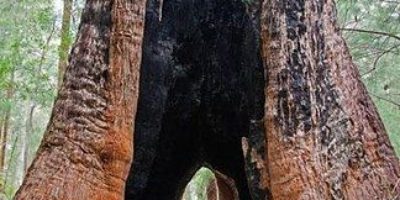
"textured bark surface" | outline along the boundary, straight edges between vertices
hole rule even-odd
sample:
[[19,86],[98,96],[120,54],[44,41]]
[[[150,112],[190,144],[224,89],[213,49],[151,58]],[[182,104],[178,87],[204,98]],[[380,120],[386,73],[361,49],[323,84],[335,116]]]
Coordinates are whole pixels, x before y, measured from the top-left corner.
[[237,189],[234,180],[221,173],[217,171],[214,171],[215,177],[210,183],[207,187],[206,192],[207,190],[207,200],[239,200],[239,197]]
[[[237,187],[225,178],[217,177],[215,184],[219,186],[216,194],[227,199],[306,199],[393,199],[400,191],[400,170],[398,161],[374,106],[367,93],[336,25],[336,12],[333,0],[264,0],[260,14],[259,1],[247,7],[240,1],[190,0],[148,1],[143,51],[143,63],[140,70],[141,77],[139,105],[135,122],[144,20],[145,1],[119,0],[87,0],[77,40],[73,48],[68,68],[42,144],[22,186],[15,199],[123,199],[125,190],[126,199],[145,200],[172,200],[181,197],[186,184],[200,166],[204,165],[230,176]],[[125,184],[133,153],[135,157],[125,189]],[[262,60],[259,54],[260,26],[262,41]],[[263,92],[265,80],[265,97]]]
[[144,15],[145,1],[115,0],[88,0],[85,7],[77,39],[71,53],[69,65],[66,72],[64,81],[54,106],[52,116],[36,158],[29,170],[23,184],[16,195],[15,200],[58,199],[72,200],[89,199],[97,199],[118,200],[123,199],[126,180],[131,162],[133,153],[132,140],[138,93],[139,67],[141,60],[141,48],[144,25]]
[[400,187],[398,183],[400,176],[399,164],[379,116],[361,81],[357,68],[353,63],[347,47],[336,24],[336,12],[333,0],[265,0],[263,3],[261,21],[263,58],[267,77],[265,121],[267,148],[265,159],[264,179],[260,187],[270,189],[273,199],[392,199],[400,193]]
[[216,179],[215,178],[207,185],[206,190],[207,200],[217,200],[218,198],[218,188]]

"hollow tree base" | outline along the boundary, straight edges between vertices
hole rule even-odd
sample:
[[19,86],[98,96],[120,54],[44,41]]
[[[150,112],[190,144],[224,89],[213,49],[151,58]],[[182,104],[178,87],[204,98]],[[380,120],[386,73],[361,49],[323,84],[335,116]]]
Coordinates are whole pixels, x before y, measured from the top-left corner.
[[180,199],[186,185],[197,170],[203,165],[216,170],[235,180],[240,199],[251,199],[245,171],[245,163],[242,151],[242,137],[252,137],[256,134],[263,136],[263,130],[251,133],[253,122],[261,120],[264,114],[264,72],[260,55],[258,22],[251,17],[259,10],[252,11],[241,1],[190,0],[186,1],[173,0],[164,2],[162,16],[159,16],[159,3],[155,0],[148,1],[143,50],[143,60],[141,70],[140,92],[135,133],[135,159],[126,188],[126,199],[144,200],[165,199]]

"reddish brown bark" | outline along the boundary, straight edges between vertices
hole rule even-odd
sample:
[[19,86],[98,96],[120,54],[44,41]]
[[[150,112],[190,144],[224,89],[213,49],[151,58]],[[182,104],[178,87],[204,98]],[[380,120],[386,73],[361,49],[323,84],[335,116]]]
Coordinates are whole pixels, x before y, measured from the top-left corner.
[[264,0],[262,8],[261,26],[262,32],[262,52],[267,77],[266,90],[265,128],[266,132],[266,148],[264,177],[260,187],[270,190],[272,199],[393,199],[400,191],[399,181],[400,175],[399,163],[374,105],[360,79],[359,72],[354,64],[344,41],[336,24],[336,12],[333,0],[283,0]]
[[71,54],[70,63],[65,75],[65,79],[54,107],[51,119],[40,148],[34,161],[28,172],[23,184],[17,193],[15,199],[19,200],[52,199],[105,199],[109,200],[118,199],[123,199],[125,184],[133,154],[133,138],[134,122],[138,93],[139,66],[141,61],[141,47],[143,34],[145,1],[111,0],[88,0],[85,7],[79,32]]
[[234,180],[217,171],[214,171],[215,177],[209,184],[207,187],[207,199],[210,200],[239,200],[239,197]]
[[218,195],[217,182],[215,178],[213,178],[207,186],[206,188],[207,200],[216,200],[218,199]]
[[[243,139],[243,146],[246,163],[249,169],[260,173],[248,173],[251,184],[258,183],[260,188],[251,190],[256,199],[270,198],[275,199],[394,199],[400,192],[400,169],[399,164],[377,112],[362,82],[336,25],[336,13],[333,0],[264,0],[262,7],[261,27],[263,60],[266,74],[265,137],[265,155],[260,154],[264,149],[257,141]],[[122,199],[127,175],[133,154],[132,138],[137,99],[145,1],[134,2],[125,0],[88,0],[76,44],[73,48],[69,66],[43,142],[22,186],[15,199]],[[226,177],[216,175],[215,190],[216,199],[238,199],[236,188]],[[259,121],[255,121],[258,130]]]

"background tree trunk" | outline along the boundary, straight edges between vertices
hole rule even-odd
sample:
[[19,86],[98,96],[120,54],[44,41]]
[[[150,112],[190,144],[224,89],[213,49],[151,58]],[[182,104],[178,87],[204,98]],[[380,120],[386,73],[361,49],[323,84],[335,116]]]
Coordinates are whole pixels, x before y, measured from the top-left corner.
[[20,144],[19,149],[18,161],[19,165],[17,165],[16,175],[16,179],[17,185],[21,185],[23,181],[25,175],[27,171],[28,166],[28,162],[29,142],[28,135],[34,133],[33,131],[33,127],[32,120],[34,112],[36,105],[30,101],[27,103],[29,103],[27,107],[28,112],[26,116],[25,127],[25,131],[21,132],[18,137],[19,141],[18,143]]
[[[5,167],[5,160],[6,150],[7,138],[10,126],[11,108],[12,107],[8,107],[5,112],[5,113],[2,125],[4,125],[2,127],[0,139],[1,139],[0,156],[0,170],[3,171]],[[15,69],[12,69],[9,86],[8,87],[6,93],[6,98],[9,102],[10,101],[13,99],[14,93],[14,85],[15,73]]]
[[262,34],[262,51],[267,80],[265,93],[266,97],[265,123],[266,133],[266,150],[262,186],[270,191],[273,199],[393,199],[400,193],[400,187],[398,183],[400,176],[399,164],[379,116],[360,78],[357,68],[353,63],[349,52],[336,24],[336,12],[333,0],[283,0],[264,0],[262,8],[261,28]]
[[[2,127],[0,139],[1,140],[0,155],[0,170],[3,171],[5,167],[5,159],[7,142],[7,138],[9,130],[10,124],[10,122],[11,108],[7,108],[2,125],[3,125]],[[7,97],[6,97],[9,101],[12,97],[12,89],[9,89],[7,92]]]
[[28,138],[29,134],[35,133],[34,132],[33,121],[34,113],[36,108],[36,104],[34,102],[30,102],[30,104],[31,104],[29,108],[28,113],[25,124],[26,128],[24,129],[27,131],[23,132],[22,133],[21,137],[22,145],[22,151],[23,158],[21,163],[23,163],[23,174],[25,174],[26,173],[28,168],[31,161],[31,159],[29,156],[29,140]]
[[[12,108],[11,107],[7,107],[4,114],[2,121],[0,128],[0,172],[4,175],[5,170],[6,166],[6,156],[7,150],[6,152],[7,142],[10,127],[11,113]],[[15,66],[12,70],[10,80],[8,87],[6,91],[6,100],[11,102],[14,96],[14,90],[15,70]],[[0,187],[0,192],[3,192],[5,188],[4,189],[5,184],[1,184]]]
[[15,200],[30,199],[123,199],[125,183],[133,155],[133,137],[134,123],[138,93],[139,67],[141,60],[141,49],[143,33],[145,1],[107,0],[87,0],[76,42],[72,50],[70,62],[66,72],[64,81],[55,104],[50,122],[41,145],[22,185],[16,195]]
[[61,42],[59,46],[58,53],[59,57],[58,68],[58,88],[60,89],[62,84],[65,71],[68,64],[68,53],[71,43],[70,27],[73,8],[73,0],[63,0],[64,5],[63,8],[62,26],[61,29]]

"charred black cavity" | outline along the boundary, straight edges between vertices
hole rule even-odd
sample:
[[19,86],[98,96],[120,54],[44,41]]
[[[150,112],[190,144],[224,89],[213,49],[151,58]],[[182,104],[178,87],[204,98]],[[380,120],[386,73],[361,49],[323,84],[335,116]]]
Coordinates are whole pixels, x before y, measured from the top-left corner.
[[239,0],[164,0],[161,18],[159,14],[159,0],[149,0],[147,6],[145,32],[143,48],[143,59],[141,69],[140,94],[135,126],[135,151],[134,160],[126,188],[126,199],[145,200],[172,200],[179,199],[186,185],[197,170],[204,165],[221,172],[235,180],[241,199],[250,199],[241,142],[241,137],[248,137],[252,134],[264,134],[261,132],[251,133],[251,122],[262,119],[264,112],[264,74],[259,49],[259,30],[254,11]]

